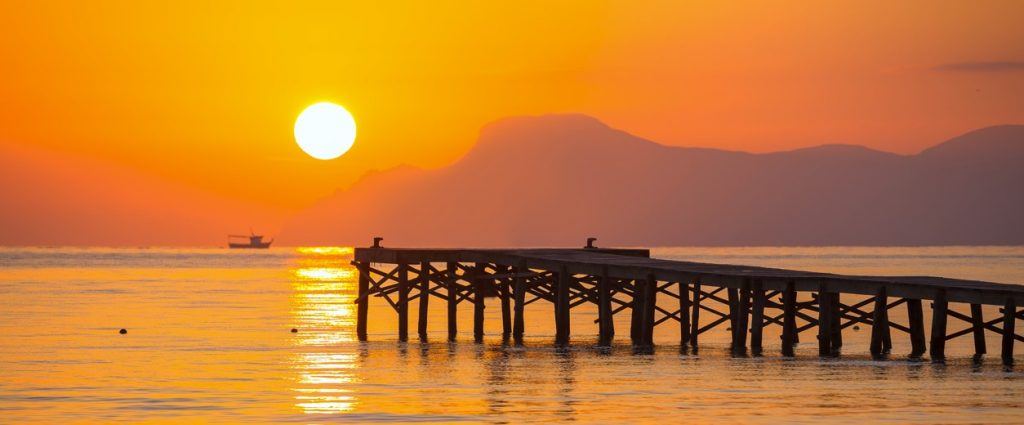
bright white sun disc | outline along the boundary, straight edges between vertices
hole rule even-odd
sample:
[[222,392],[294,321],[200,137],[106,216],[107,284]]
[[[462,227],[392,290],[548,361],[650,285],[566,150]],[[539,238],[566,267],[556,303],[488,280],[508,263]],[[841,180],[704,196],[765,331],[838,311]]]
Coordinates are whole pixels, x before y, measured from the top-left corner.
[[302,150],[314,158],[324,160],[334,159],[346,153],[353,145],[356,135],[356,124],[351,114],[341,106],[330,102],[321,102],[309,106],[299,114],[294,126],[294,135],[297,143]]

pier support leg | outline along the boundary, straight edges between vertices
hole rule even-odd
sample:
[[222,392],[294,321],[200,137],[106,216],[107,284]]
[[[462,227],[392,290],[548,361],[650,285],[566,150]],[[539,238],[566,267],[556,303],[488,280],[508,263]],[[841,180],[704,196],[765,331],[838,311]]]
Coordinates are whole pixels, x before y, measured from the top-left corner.
[[971,304],[971,313],[973,337],[975,349],[975,354],[976,358],[979,358],[987,352],[984,331],[984,321],[982,307],[980,304]]
[[637,345],[640,340],[641,317],[643,316],[644,306],[644,283],[640,280],[632,280],[631,282],[633,291],[631,303],[631,315],[630,340],[633,345]]
[[[502,337],[503,341],[507,341],[510,337],[512,332],[511,297],[511,286],[508,278],[502,278],[500,285],[500,292],[502,323]],[[504,267],[504,271],[507,273],[511,272],[511,267]]]
[[832,342],[831,340],[833,333],[832,327],[834,326],[833,319],[833,298],[830,293],[819,291],[818,295],[819,319],[818,328],[819,356],[824,357],[832,356]]
[[873,322],[871,331],[870,352],[873,358],[878,359],[884,358],[885,348],[884,350],[885,335],[889,330],[889,324],[887,310],[888,303],[887,298],[887,290],[884,286],[879,289],[874,301]]
[[783,318],[782,345],[782,355],[786,357],[794,357],[794,350],[796,331],[796,299],[795,282],[789,281],[786,285],[783,295]]
[[408,297],[410,289],[408,274],[409,269],[408,264],[402,263],[396,266],[400,268],[398,275],[398,299],[397,303],[398,317],[398,339],[403,342],[408,340]]
[[653,337],[657,300],[658,282],[653,274],[649,274],[644,282],[645,287],[644,294],[644,310],[643,319],[641,324],[642,330],[642,339],[640,346],[646,349],[653,347]]
[[569,311],[570,307],[569,302],[569,289],[571,276],[564,265],[556,275],[556,310],[556,345],[564,346],[568,345],[570,332],[569,325]]
[[610,346],[613,338],[613,326],[611,300],[611,285],[610,278],[608,274],[608,268],[604,267],[598,281],[598,307],[599,335],[598,346],[605,347]]
[[359,272],[358,283],[358,298],[359,302],[357,308],[357,336],[359,341],[367,341],[367,325],[369,298],[369,274],[366,264],[361,264],[358,268]]
[[484,289],[485,281],[484,277],[486,273],[484,264],[477,263],[472,283],[474,308],[474,341],[478,343],[483,342],[484,334],[484,316],[485,304]]
[[678,284],[679,309],[680,319],[680,347],[685,350],[686,346],[690,341],[690,295],[689,286],[683,279]]
[[525,285],[525,278],[521,274],[526,273],[527,269],[523,263],[521,265],[513,269],[515,275],[513,287],[514,301],[514,312],[513,337],[516,343],[521,343],[524,335],[524,315],[526,288]]
[[925,336],[923,320],[923,314],[922,301],[919,299],[907,299],[908,322],[910,330],[910,337],[912,348],[909,357],[913,359],[919,359],[926,352],[925,343]]
[[727,295],[727,299],[729,311],[729,316],[730,330],[732,334],[731,340],[733,344],[736,339],[735,334],[738,321],[739,309],[738,290],[735,288],[726,288]]
[[747,351],[747,337],[749,321],[750,299],[749,279],[738,291],[739,295],[733,330],[733,354],[745,355]]
[[420,266],[419,283],[419,297],[418,320],[418,336],[421,341],[427,341],[428,307],[430,295],[430,279],[429,274],[430,266],[430,262],[421,262]]
[[945,346],[947,326],[948,304],[945,290],[939,290],[932,305],[933,309],[933,313],[930,346],[930,356],[933,362],[938,362],[940,363],[945,361]]
[[459,292],[457,278],[457,263],[453,262],[446,263],[447,309],[448,341],[455,341],[457,336],[457,305]]
[[843,344],[842,331],[842,327],[841,294],[837,292],[831,294],[832,298],[831,306],[832,308],[832,319],[831,323],[832,327],[832,332],[830,340],[831,344],[830,355],[835,356],[840,355],[841,348]]
[[1003,329],[1001,355],[1003,364],[1008,366],[1014,363],[1013,355],[1014,355],[1016,305],[1015,301],[1012,297],[1008,297],[1004,305],[1003,316]]
[[690,346],[693,353],[696,354],[698,350],[698,340],[700,325],[700,312],[701,290],[701,281],[698,277],[693,284],[693,292],[692,311],[690,323],[691,327],[690,334]]
[[764,314],[766,299],[761,279],[753,282],[752,294],[753,302],[751,314],[750,341],[751,353],[755,356],[760,356],[763,350],[762,343],[763,336]]

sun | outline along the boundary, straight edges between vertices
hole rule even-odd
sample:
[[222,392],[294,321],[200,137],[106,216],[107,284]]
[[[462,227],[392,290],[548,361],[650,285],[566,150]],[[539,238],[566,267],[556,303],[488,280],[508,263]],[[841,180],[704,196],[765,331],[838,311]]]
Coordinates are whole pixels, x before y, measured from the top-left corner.
[[353,116],[342,106],[328,102],[319,102],[308,107],[299,114],[294,126],[294,135],[297,143],[302,150],[312,157],[321,160],[330,160],[341,156],[351,148],[355,140],[356,134],[356,126]]

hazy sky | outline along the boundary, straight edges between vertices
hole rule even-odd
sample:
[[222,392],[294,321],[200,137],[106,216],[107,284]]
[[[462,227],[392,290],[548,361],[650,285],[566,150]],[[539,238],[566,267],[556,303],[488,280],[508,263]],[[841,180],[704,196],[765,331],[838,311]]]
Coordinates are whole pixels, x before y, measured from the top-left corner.
[[[0,143],[34,146],[141,170],[160,178],[222,195],[289,208],[299,208],[370,171],[404,163],[434,168],[453,162],[468,150],[482,124],[508,115],[579,112],[592,115],[614,126],[663,143],[765,152],[828,143],[852,143],[909,154],[971,129],[1000,123],[1024,123],[1024,1],[949,1],[749,2],[526,2],[339,2],[257,5],[253,2],[175,2],[157,5],[132,2],[8,2],[0,7],[0,103]],[[340,159],[324,162],[307,157],[292,140],[292,123],[303,107],[323,99],[342,104],[352,112],[360,128],[354,149]]]

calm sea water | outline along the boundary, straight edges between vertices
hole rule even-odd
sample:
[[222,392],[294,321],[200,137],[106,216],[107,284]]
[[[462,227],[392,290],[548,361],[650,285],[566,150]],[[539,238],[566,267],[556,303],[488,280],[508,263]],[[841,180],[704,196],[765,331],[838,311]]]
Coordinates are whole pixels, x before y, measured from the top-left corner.
[[[355,271],[349,266],[350,248],[273,249],[265,252],[234,252],[223,249],[4,249],[0,249],[0,422],[389,422],[762,422],[1024,423],[1024,364],[1007,370],[998,363],[997,337],[989,334],[990,356],[980,365],[972,364],[970,338],[951,340],[947,365],[904,361],[910,345],[903,333],[894,333],[894,360],[873,362],[866,354],[869,329],[845,332],[842,358],[819,360],[813,335],[806,334],[794,360],[779,357],[778,329],[766,329],[766,357],[730,358],[725,327],[703,335],[700,355],[679,354],[677,328],[659,325],[654,355],[634,355],[627,345],[618,345],[609,353],[595,351],[594,310],[572,310],[573,347],[564,351],[552,349],[551,305],[540,302],[528,306],[526,346],[506,346],[500,342],[500,313],[495,302],[487,310],[489,338],[482,345],[471,342],[471,307],[460,305],[461,340],[445,343],[445,305],[435,301],[430,311],[432,342],[397,343],[394,313],[378,298],[371,303],[370,343],[354,341]],[[656,257],[866,274],[927,274],[1024,284],[1024,247],[838,248],[667,248],[653,250]]]

